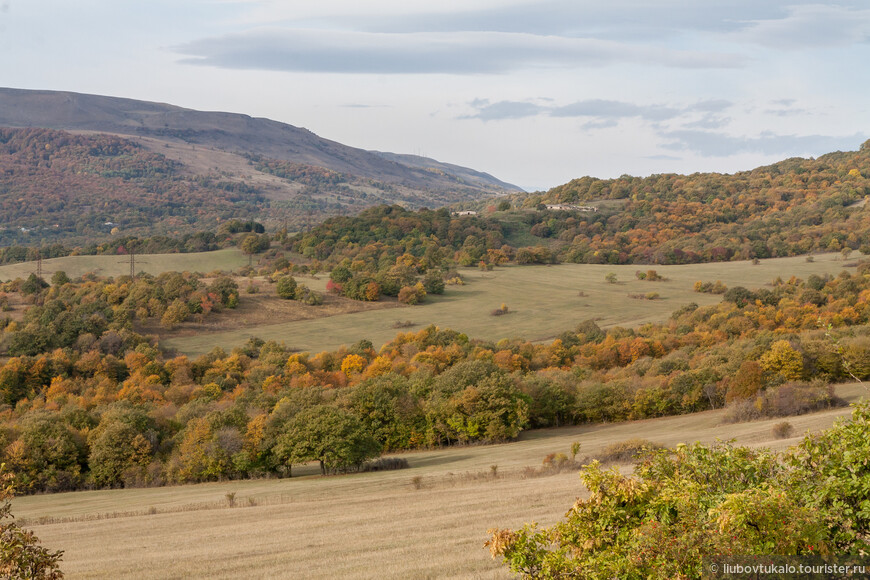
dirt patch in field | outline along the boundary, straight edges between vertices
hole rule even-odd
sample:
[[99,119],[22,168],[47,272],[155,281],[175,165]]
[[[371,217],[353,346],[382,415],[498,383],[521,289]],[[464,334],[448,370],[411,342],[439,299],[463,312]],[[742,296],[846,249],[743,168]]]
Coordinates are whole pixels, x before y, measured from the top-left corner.
[[[308,320],[372,310],[396,308],[401,305],[393,298],[384,298],[377,302],[362,302],[327,293],[323,294],[324,301],[322,305],[310,306],[294,300],[285,300],[277,296],[275,284],[262,279],[236,278],[240,292],[239,306],[234,309],[224,309],[220,312],[210,314],[201,321],[190,321],[181,324],[171,331],[161,327],[157,321],[150,321],[139,329],[140,332],[158,335],[160,339],[175,338],[270,325],[297,321]],[[257,288],[255,293],[248,292],[249,287]],[[202,279],[206,283],[210,283],[211,279]]]
[[6,294],[9,311],[7,310],[0,312],[0,318],[8,318],[14,321],[19,321],[23,320],[24,312],[31,304],[24,301],[24,297],[19,292],[10,292]]

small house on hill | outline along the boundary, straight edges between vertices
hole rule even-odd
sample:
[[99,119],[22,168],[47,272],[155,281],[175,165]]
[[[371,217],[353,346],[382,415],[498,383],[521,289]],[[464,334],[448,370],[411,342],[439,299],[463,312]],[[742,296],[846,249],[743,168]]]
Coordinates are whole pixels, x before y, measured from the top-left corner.
[[582,206],[566,204],[548,204],[545,206],[547,210],[562,211],[570,211],[593,212],[598,212],[597,208],[593,206]]

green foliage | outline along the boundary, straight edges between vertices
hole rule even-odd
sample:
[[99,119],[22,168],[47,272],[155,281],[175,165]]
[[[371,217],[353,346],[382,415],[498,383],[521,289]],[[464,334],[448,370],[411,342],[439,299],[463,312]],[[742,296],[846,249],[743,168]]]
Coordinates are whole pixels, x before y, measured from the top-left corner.
[[269,236],[265,234],[259,235],[253,233],[241,238],[239,245],[240,249],[246,254],[252,255],[261,253],[269,249],[271,241]]
[[112,406],[103,414],[97,427],[90,431],[87,439],[89,448],[88,465],[92,482],[99,487],[115,487],[124,483],[124,476],[141,475],[152,459],[157,436],[156,426],[143,410],[123,401]]
[[563,521],[543,530],[532,523],[517,531],[493,529],[488,544],[494,557],[503,557],[512,570],[527,578],[702,577],[703,557],[715,555],[802,555],[866,553],[870,518],[866,497],[870,479],[870,413],[864,404],[856,408],[851,421],[841,422],[821,434],[807,436],[798,448],[788,451],[782,458],[770,452],[737,447],[722,443],[709,447],[698,444],[678,446],[675,450],[653,452],[636,462],[635,477],[622,476],[616,469],[604,471],[596,461],[582,469],[581,478],[590,492],[588,499],[579,500]]
[[12,579],[47,580],[58,580],[64,577],[58,565],[63,555],[63,551],[51,551],[39,545],[39,540],[31,531],[23,529],[14,522],[14,517],[11,513],[11,500],[14,494],[13,476],[5,470],[5,465],[0,464],[0,577]]
[[287,300],[296,299],[297,283],[295,279],[291,276],[283,276],[277,281],[276,290],[279,297]]
[[238,305],[239,295],[239,290],[238,285],[233,278],[226,276],[222,276],[215,279],[208,288],[208,291],[217,295],[220,304],[229,308],[234,308]]
[[65,284],[71,281],[69,277],[65,271],[59,270],[52,275],[51,282],[52,286],[57,286]]
[[278,439],[275,452],[280,461],[286,464],[301,463],[311,461],[319,461],[322,474],[359,470],[365,461],[380,456],[381,446],[355,415],[331,406],[319,405],[302,411],[291,419],[282,431]]

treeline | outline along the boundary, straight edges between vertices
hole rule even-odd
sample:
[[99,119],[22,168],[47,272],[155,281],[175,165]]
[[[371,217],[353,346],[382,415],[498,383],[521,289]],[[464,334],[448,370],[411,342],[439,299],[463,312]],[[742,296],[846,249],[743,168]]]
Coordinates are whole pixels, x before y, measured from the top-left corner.
[[46,244],[35,246],[12,245],[0,248],[0,265],[75,255],[113,255],[179,253],[208,252],[239,244],[241,242],[239,234],[257,233],[262,234],[265,230],[263,225],[253,220],[232,219],[222,223],[215,231],[201,231],[172,236],[157,235],[149,237],[126,235],[95,241],[82,245],[72,245],[61,243]]
[[[157,276],[141,275],[134,279],[124,275],[116,279],[100,279],[90,275],[74,284],[62,270],[52,276],[52,287],[32,273],[27,280],[19,279],[0,285],[0,305],[8,305],[8,293],[19,292],[29,306],[19,322],[6,317],[0,319],[4,331],[0,351],[10,356],[35,355],[57,349],[70,348],[82,353],[95,349],[117,356],[124,346],[134,346],[146,340],[131,332],[135,324],[155,320],[168,329],[194,317],[201,318],[224,307],[233,308],[238,304],[239,295],[238,286],[231,277],[222,276],[205,285],[197,274],[169,272]],[[4,394],[3,399],[8,403],[16,403],[15,396]]]
[[[0,369],[2,459],[29,491],[160,484],[270,475],[289,475],[292,465],[319,460],[324,472],[356,469],[381,451],[514,439],[524,428],[654,417],[747,403],[758,412],[769,415],[797,413],[837,403],[826,382],[870,378],[870,340],[864,328],[870,318],[870,274],[865,264],[857,274],[777,281],[768,289],[729,288],[721,305],[680,308],[667,323],[603,330],[588,320],[546,345],[510,339],[497,342],[475,340],[457,332],[433,327],[401,335],[376,352],[365,339],[352,347],[315,354],[293,352],[280,344],[253,339],[229,354],[217,349],[197,359],[161,355],[150,340],[132,332],[132,317],[154,315],[150,308],[182,303],[188,308],[207,294],[191,279],[175,273],[149,281],[89,281],[23,288],[34,304],[22,323],[6,322],[3,344],[32,344],[19,336],[49,326],[38,353],[32,351],[9,359]],[[319,432],[316,442],[303,434]]]

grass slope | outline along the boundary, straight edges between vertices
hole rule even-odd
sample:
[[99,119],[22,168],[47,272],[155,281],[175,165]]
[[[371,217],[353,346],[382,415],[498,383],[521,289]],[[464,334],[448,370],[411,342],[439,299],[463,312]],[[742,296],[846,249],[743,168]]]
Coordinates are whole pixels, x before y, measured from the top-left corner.
[[[720,301],[720,296],[693,292],[693,282],[722,280],[729,287],[740,285],[755,288],[768,284],[779,275],[786,279],[793,275],[805,278],[810,274],[837,274],[846,267],[839,254],[817,255],[812,263],[802,257],[770,259],[753,266],[750,262],[730,262],[654,267],[668,282],[649,282],[637,280],[634,273],[651,267],[598,265],[514,266],[486,272],[468,269],[461,272],[469,282],[466,286],[448,286],[444,296],[429,296],[425,305],[395,309],[388,312],[372,311],[165,340],[165,345],[192,356],[203,354],[218,346],[228,350],[243,343],[251,336],[280,341],[304,351],[319,352],[367,338],[377,347],[393,339],[399,331],[392,327],[396,320],[410,320],[416,324],[402,332],[418,330],[429,324],[464,332],[471,337],[493,340],[518,337],[534,340],[550,339],[586,319],[595,319],[604,327],[619,325],[629,327],[666,319],[673,311],[690,302],[706,305]],[[644,294],[658,292],[662,299],[650,301],[629,298],[627,294]],[[506,303],[512,313],[505,316],[492,316],[489,312]],[[323,291],[326,280],[324,276],[320,281],[304,281],[313,288]],[[609,271],[617,274],[618,284],[609,284],[603,279]]]
[[[462,447],[405,454],[411,469],[325,478],[306,476],[280,480],[239,481],[152,489],[111,490],[22,497],[14,499],[13,512],[31,526],[47,547],[65,550],[63,568],[70,578],[255,578],[278,577],[425,578],[509,578],[508,574],[482,547],[487,527],[516,527],[533,520],[548,526],[562,517],[566,507],[584,492],[574,472],[525,480],[519,475],[524,466],[539,466],[546,453],[567,452],[572,441],[582,442],[581,455],[595,454],[611,443],[639,437],[671,446],[677,443],[735,438],[738,444],[781,448],[798,442],[801,434],[829,427],[837,417],[848,416],[849,407],[789,418],[798,437],[774,441],[770,429],[779,419],[723,426],[721,410],[682,416],[615,424],[600,424],[525,432],[517,442],[500,445]],[[867,393],[864,385],[840,385],[837,393],[853,402]],[[39,517],[72,518],[69,522],[32,525]],[[132,516],[96,519],[100,515],[120,511],[143,512]],[[498,465],[499,478],[463,476],[490,472],[490,465]],[[228,508],[224,494],[235,491],[238,508]],[[410,484],[413,477],[421,477],[421,490]],[[249,497],[259,505],[248,506]]]

